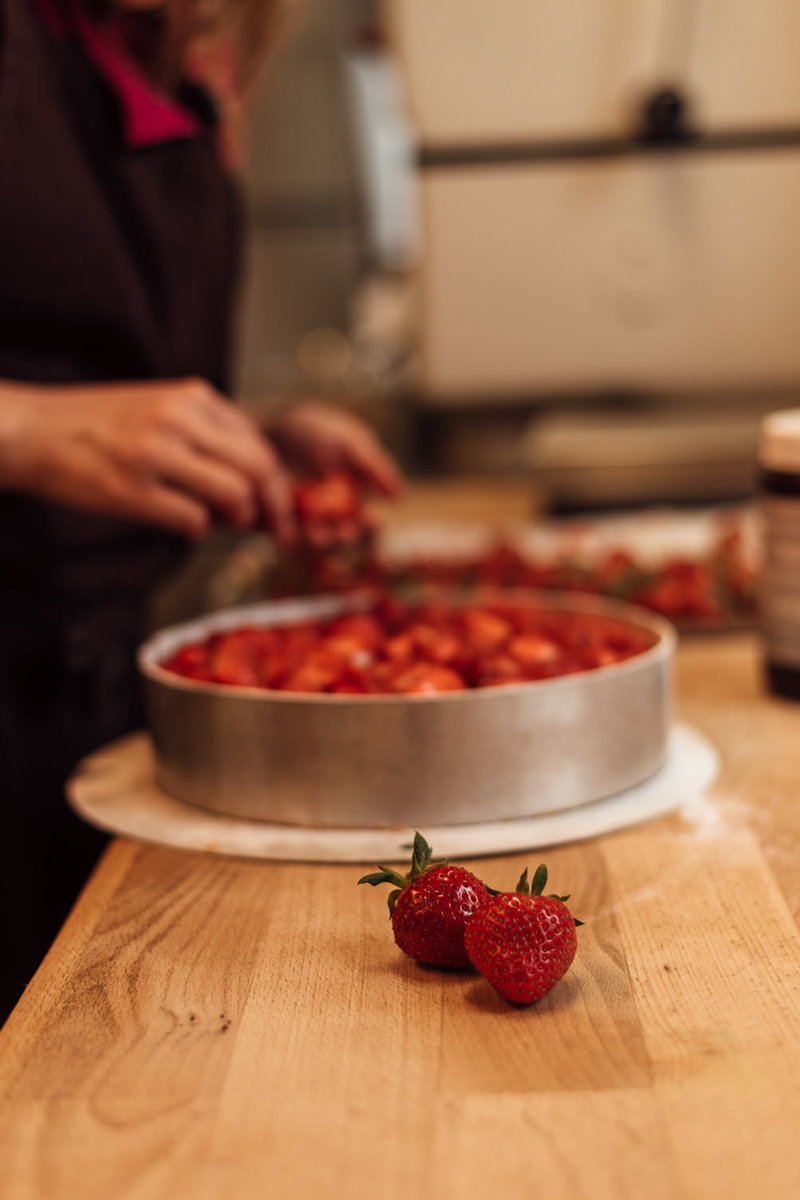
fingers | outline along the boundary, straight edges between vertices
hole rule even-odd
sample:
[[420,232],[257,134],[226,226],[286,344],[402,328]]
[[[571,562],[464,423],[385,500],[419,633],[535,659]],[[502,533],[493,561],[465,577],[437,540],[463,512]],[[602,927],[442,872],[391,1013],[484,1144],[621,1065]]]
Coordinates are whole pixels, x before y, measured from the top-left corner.
[[278,464],[277,456],[270,450],[270,454],[275,464],[275,468],[260,475],[258,483],[259,495],[264,511],[267,515],[279,542],[285,545],[293,545],[297,535],[293,504],[293,487],[287,474]]
[[211,522],[210,510],[204,502],[154,476],[132,476],[128,470],[120,471],[117,464],[110,460],[97,461],[92,455],[80,454],[71,461],[67,471],[61,476],[60,485],[44,492],[55,498],[88,510],[113,514],[118,517],[148,523],[192,539],[197,539],[207,533]]
[[399,470],[392,459],[376,439],[371,436],[367,431],[361,436],[352,438],[342,445],[342,450],[347,466],[388,497],[396,497],[402,492],[402,480]]
[[180,491],[154,480],[126,505],[124,501],[120,504],[118,515],[152,524],[193,540],[203,537],[209,530],[211,522],[209,510],[206,505]]
[[167,478],[187,488],[210,504],[218,514],[236,528],[246,528],[261,523],[270,525],[281,542],[288,544],[294,540],[293,490],[290,478],[271,445],[251,420],[206,385],[200,384],[191,395],[192,401],[179,415],[181,437],[186,440],[165,454],[160,468]]
[[234,528],[245,529],[254,526],[258,516],[258,506],[255,488],[248,477],[225,462],[198,451],[191,445],[177,441],[163,440],[155,456],[155,478],[198,502]]
[[187,379],[35,390],[18,405],[25,414],[14,476],[18,486],[70,504],[151,522],[193,537],[202,534],[216,517],[241,530],[266,523],[285,545],[296,541],[295,487],[287,465],[309,472],[348,470],[367,486],[394,497],[402,488],[400,472],[371,430],[352,415],[317,404],[298,405],[275,429],[275,444],[261,433],[253,420],[201,380]]
[[368,426],[350,414],[315,403],[306,403],[290,411],[274,427],[274,437],[282,452],[294,466],[324,472],[344,469],[353,473],[366,485],[390,497],[397,497],[403,490],[402,476],[395,462]]

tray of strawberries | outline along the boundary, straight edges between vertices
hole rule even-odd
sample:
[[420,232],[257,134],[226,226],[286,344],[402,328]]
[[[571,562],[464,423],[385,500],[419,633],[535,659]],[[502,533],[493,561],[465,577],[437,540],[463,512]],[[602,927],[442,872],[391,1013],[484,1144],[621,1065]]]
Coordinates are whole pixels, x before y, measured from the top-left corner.
[[758,533],[754,511],[745,505],[683,510],[662,508],[491,528],[438,520],[383,526],[374,516],[354,479],[340,472],[318,479],[300,481],[295,496],[300,541],[288,552],[277,552],[268,539],[244,545],[232,555],[212,587],[225,604],[252,598],[323,594],[371,588],[393,589],[422,588],[441,593],[471,587],[551,589],[600,596],[635,604],[664,615],[683,632],[732,629],[752,626],[756,618],[760,571]]

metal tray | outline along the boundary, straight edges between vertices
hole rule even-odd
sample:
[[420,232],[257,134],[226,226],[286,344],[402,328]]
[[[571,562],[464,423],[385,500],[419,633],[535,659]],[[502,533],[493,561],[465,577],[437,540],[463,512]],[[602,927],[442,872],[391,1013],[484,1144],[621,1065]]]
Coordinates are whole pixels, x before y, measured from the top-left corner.
[[[238,817],[316,827],[370,827],[443,825],[521,817],[579,806],[620,792],[651,777],[665,761],[671,712],[671,670],[676,634],[669,622],[638,608],[574,594],[526,591],[502,593],[504,601],[550,609],[589,612],[621,619],[653,632],[657,640],[651,649],[621,663],[556,679],[428,696],[353,696],[275,692],[190,681],[166,671],[158,664],[183,644],[247,623],[269,625],[324,618],[369,606],[371,598],[363,594],[295,599],[234,608],[161,630],[142,644],[137,661],[144,677],[158,784],[171,795],[205,809]],[[453,602],[475,603],[488,598],[475,593]]]

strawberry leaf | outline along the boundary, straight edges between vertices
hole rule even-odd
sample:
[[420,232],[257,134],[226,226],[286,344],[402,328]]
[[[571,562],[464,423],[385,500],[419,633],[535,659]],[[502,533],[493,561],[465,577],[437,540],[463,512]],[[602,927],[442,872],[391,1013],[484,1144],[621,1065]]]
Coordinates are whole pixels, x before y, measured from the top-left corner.
[[431,848],[422,834],[417,831],[414,836],[412,855],[411,870],[409,878],[413,879],[423,872],[430,866],[432,853]]
[[378,871],[366,875],[358,880],[358,885],[366,883],[373,887],[385,883],[391,883],[400,889],[406,884],[406,879],[395,870],[393,868],[379,867]]
[[530,892],[531,895],[542,895],[543,890],[547,883],[548,873],[545,864],[540,864],[535,871],[533,879],[531,883]]

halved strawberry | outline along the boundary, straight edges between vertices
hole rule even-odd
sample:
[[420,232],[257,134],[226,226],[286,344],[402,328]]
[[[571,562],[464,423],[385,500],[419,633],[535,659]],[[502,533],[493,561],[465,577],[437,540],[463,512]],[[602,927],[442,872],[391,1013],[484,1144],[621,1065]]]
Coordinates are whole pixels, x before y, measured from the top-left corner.
[[212,677],[216,682],[234,685],[258,687],[263,685],[269,670],[268,664],[274,648],[275,636],[270,630],[261,630],[250,627],[243,627],[220,635],[211,652],[209,665]]
[[294,506],[303,540],[314,550],[320,551],[337,546],[356,542],[372,529],[372,522],[362,505],[362,496],[356,480],[344,472],[335,472],[316,479],[311,479],[298,483],[295,489]]
[[525,667],[536,668],[556,661],[562,654],[561,648],[552,640],[543,636],[529,633],[520,635],[512,639],[508,646],[508,650],[512,657]]
[[209,663],[209,649],[207,641],[182,647],[170,657],[161,663],[163,669],[173,672],[184,677],[196,680],[207,681],[213,679]]
[[313,521],[322,520],[331,521],[351,518],[359,513],[360,505],[360,495],[354,480],[344,472],[337,472],[315,479],[310,479],[298,484],[295,490],[295,508],[301,518]]
[[452,668],[432,663],[421,662],[412,665],[394,678],[391,684],[391,690],[403,694],[432,694],[464,690],[467,686],[463,677]]
[[490,653],[497,650],[507,642],[514,632],[511,622],[506,618],[487,609],[475,608],[465,608],[461,614],[461,631],[465,643],[471,650],[481,653]]

